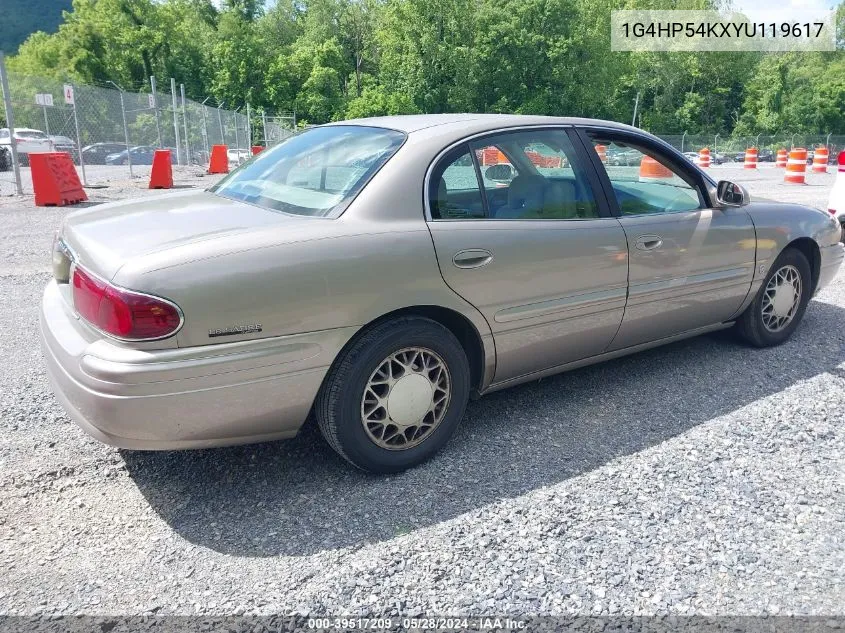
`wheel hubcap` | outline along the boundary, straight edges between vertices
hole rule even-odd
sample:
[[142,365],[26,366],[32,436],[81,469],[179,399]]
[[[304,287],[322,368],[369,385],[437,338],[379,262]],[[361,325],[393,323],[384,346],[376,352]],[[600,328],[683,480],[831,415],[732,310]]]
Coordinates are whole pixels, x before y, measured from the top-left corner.
[[781,331],[791,323],[800,304],[802,291],[801,278],[799,271],[793,265],[786,265],[779,269],[770,279],[765,289],[762,304],[762,322],[768,331],[775,332]]
[[415,347],[403,349],[390,355],[382,361],[370,377],[365,388],[361,406],[362,423],[370,439],[380,447],[392,450],[405,450],[418,445],[429,437],[442,420],[448,407],[451,393],[450,377],[445,362],[434,351],[424,348]]

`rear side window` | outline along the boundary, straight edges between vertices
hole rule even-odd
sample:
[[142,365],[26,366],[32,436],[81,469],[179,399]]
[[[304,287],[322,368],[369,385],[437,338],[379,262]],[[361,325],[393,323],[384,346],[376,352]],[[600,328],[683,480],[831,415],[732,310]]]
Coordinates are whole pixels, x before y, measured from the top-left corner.
[[540,129],[503,133],[474,141],[444,156],[434,168],[429,183],[429,200],[432,219],[561,220],[593,219],[600,216],[593,190],[567,133],[561,129],[547,130]]
[[342,211],[372,176],[398,149],[406,138],[405,134],[394,130],[372,127],[339,125],[314,128],[291,137],[275,147],[259,154],[220,182],[211,190],[219,195],[291,214],[311,216],[334,217]]

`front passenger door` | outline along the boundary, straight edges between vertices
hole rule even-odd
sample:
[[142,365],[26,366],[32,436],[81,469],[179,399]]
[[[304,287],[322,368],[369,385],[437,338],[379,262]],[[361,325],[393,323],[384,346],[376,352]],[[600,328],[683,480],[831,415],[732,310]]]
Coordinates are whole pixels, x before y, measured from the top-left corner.
[[604,145],[606,150],[597,154],[633,156],[622,165],[603,164],[611,199],[627,239],[629,262],[629,294],[623,322],[609,350],[620,349],[731,320],[750,290],[756,258],[756,236],[751,219],[742,208],[713,208],[701,181],[691,169],[641,138],[629,134],[591,130],[588,134],[593,146]]

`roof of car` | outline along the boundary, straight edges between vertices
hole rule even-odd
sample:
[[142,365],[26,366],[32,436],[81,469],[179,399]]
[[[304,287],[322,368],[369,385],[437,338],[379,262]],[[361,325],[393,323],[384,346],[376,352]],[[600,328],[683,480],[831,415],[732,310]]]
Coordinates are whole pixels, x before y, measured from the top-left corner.
[[453,113],[448,114],[399,115],[356,119],[335,122],[327,125],[361,125],[386,128],[411,133],[434,127],[455,124],[467,124],[471,122],[476,125],[485,124],[491,129],[524,125],[599,125],[621,129],[636,130],[630,126],[615,122],[601,120],[572,117],[558,117],[534,115]]

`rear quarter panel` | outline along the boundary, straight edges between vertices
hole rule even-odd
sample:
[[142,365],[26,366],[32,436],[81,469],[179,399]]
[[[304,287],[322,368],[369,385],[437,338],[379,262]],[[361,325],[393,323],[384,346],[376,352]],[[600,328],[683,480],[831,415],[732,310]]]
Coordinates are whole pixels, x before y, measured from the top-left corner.
[[[431,305],[449,308],[463,314],[473,323],[492,355],[492,342],[487,324],[477,311],[447,287],[440,274],[429,233],[423,220],[386,222],[363,221],[344,216],[335,220],[315,220],[313,231],[300,230],[295,238],[283,239],[270,231],[262,237],[246,236],[240,245],[229,243],[230,253],[201,253],[189,248],[164,252],[130,261],[115,275],[114,282],[129,288],[139,288],[172,299],[184,311],[185,323],[176,338],[179,348],[364,325],[390,312],[412,306]],[[211,338],[208,330],[260,324],[261,332]]]

